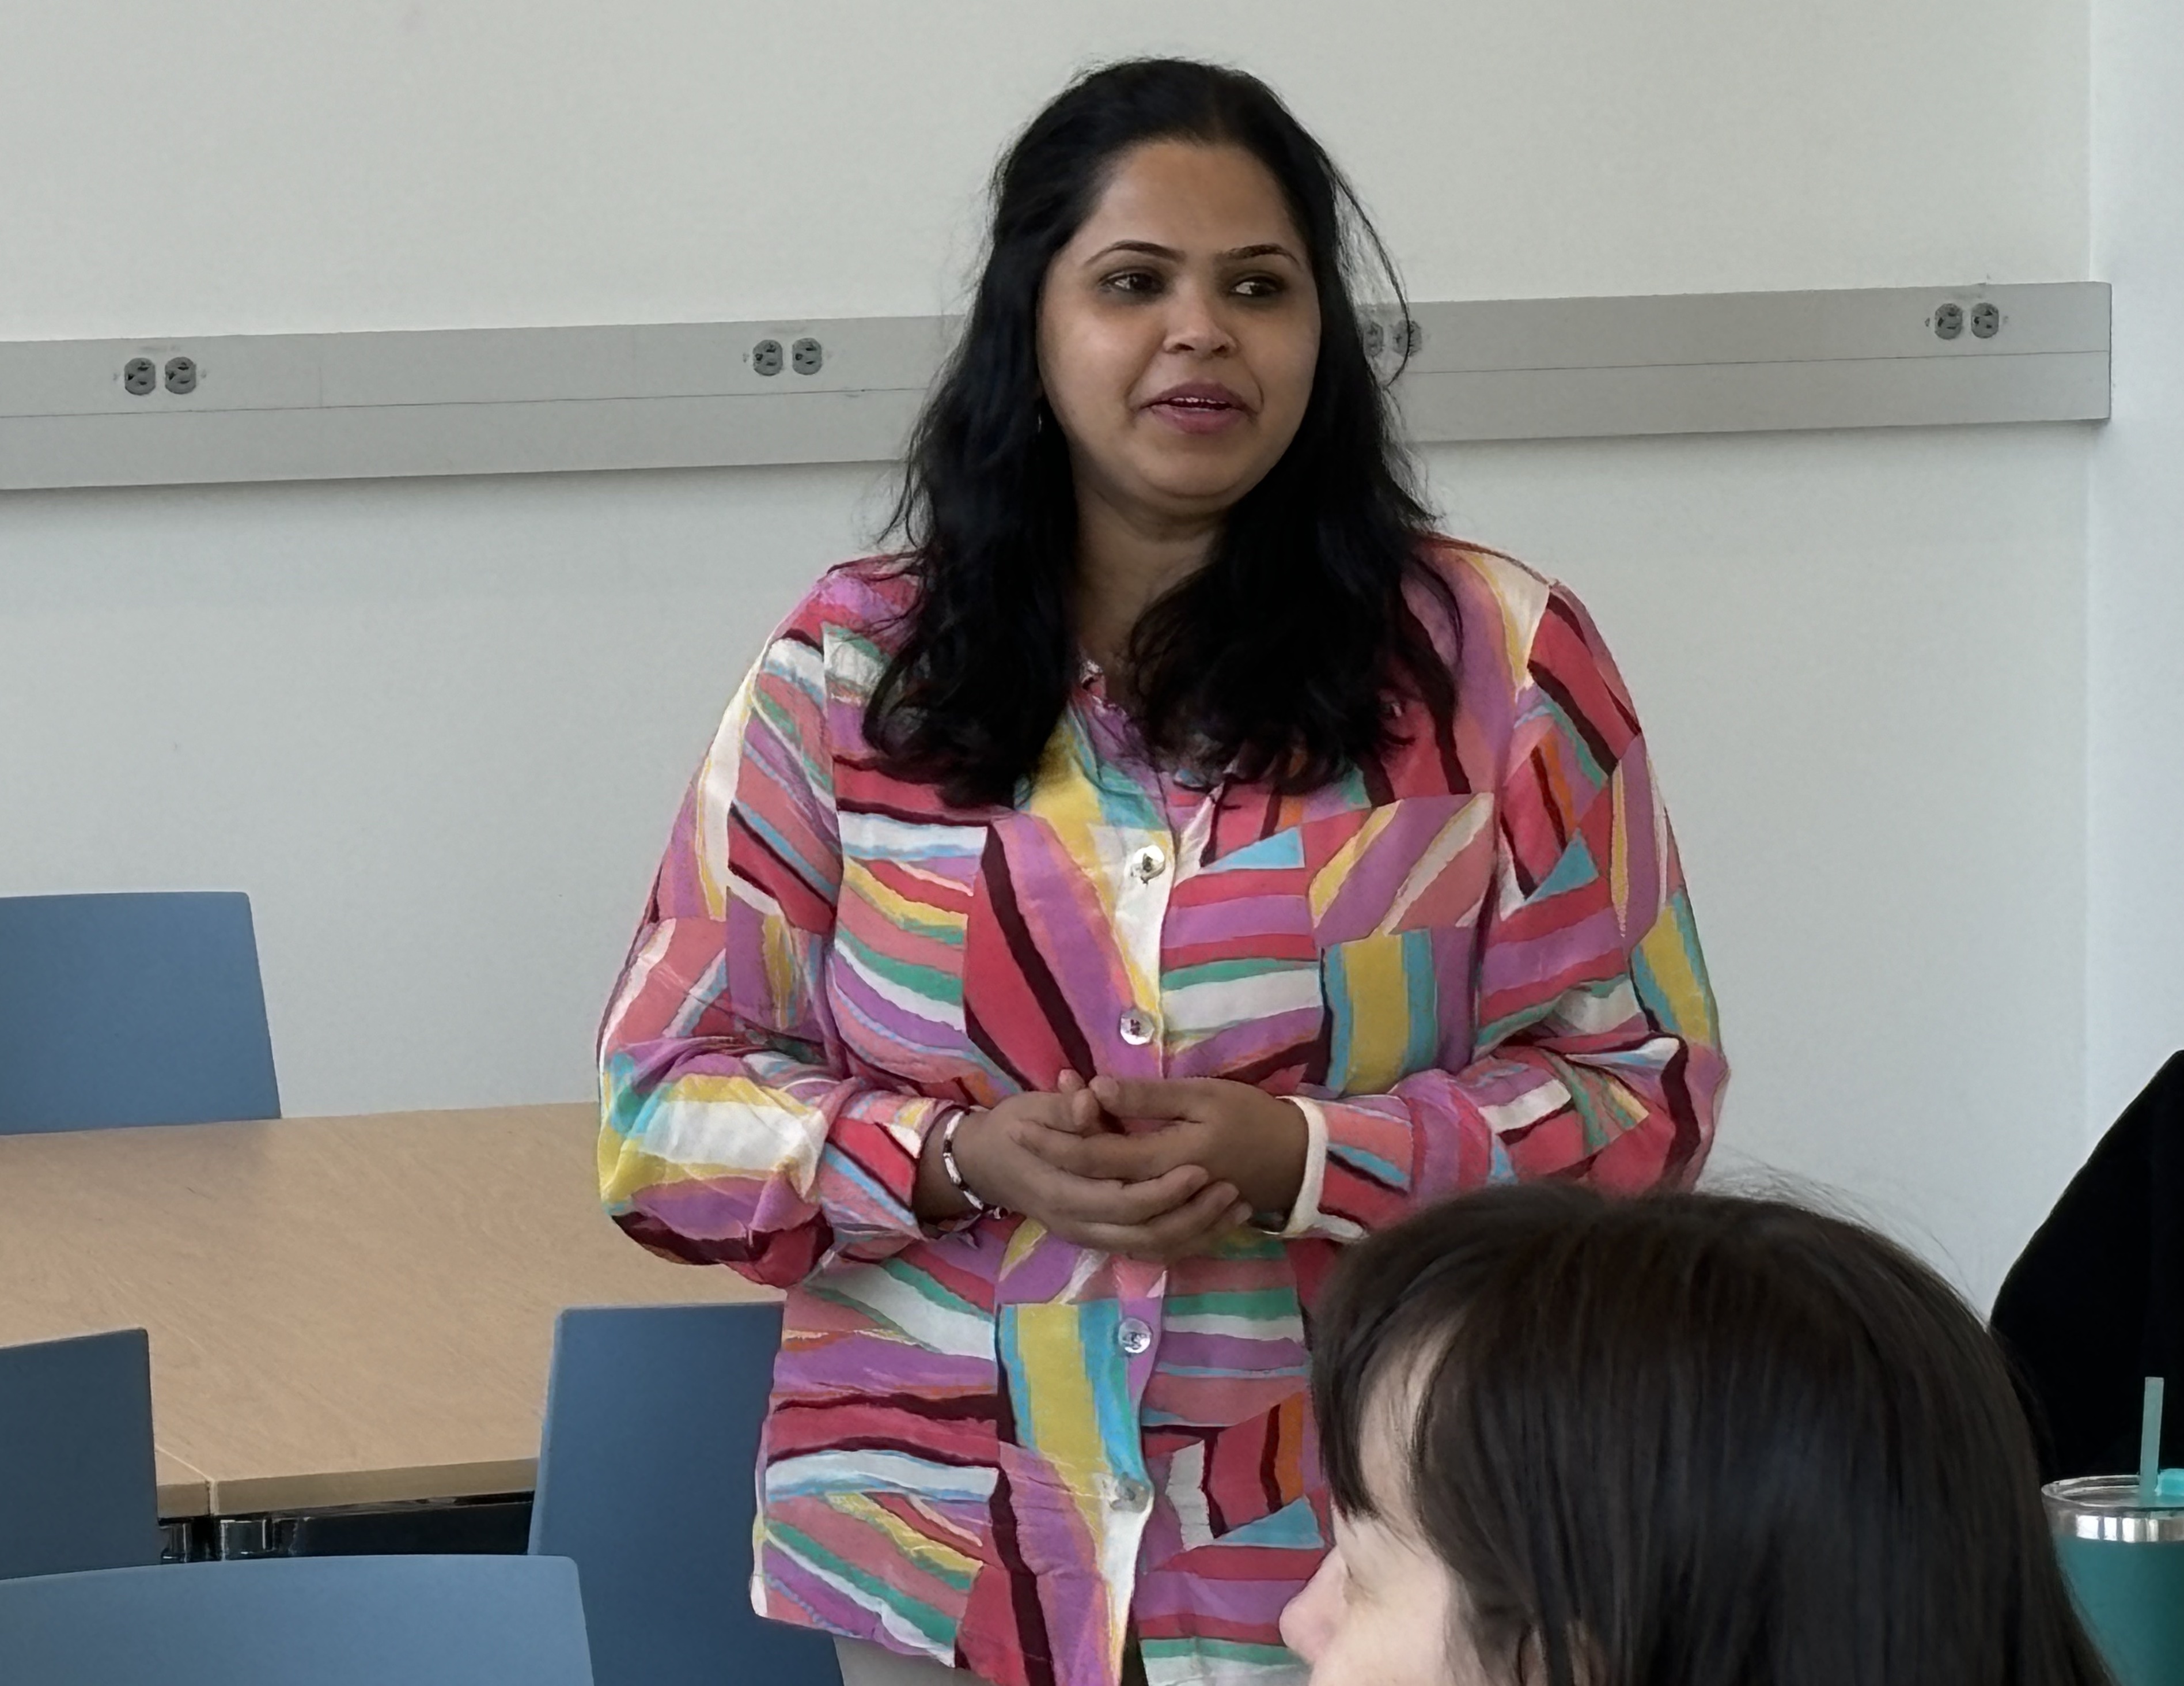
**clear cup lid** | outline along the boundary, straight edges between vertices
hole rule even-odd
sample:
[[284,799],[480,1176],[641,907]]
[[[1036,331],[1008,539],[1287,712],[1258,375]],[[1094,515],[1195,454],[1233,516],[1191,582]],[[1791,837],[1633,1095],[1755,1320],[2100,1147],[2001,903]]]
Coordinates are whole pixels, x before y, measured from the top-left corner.
[[[2184,1543],[2184,1502],[2159,1498],[2150,1504],[2142,1498],[2137,1478],[2131,1476],[2108,1476],[2075,1478],[2050,1483],[2042,1489],[2052,1529],[2059,1536],[2088,1540],[2131,1544]],[[2164,1482],[2162,1493],[2174,1491],[2176,1483]]]

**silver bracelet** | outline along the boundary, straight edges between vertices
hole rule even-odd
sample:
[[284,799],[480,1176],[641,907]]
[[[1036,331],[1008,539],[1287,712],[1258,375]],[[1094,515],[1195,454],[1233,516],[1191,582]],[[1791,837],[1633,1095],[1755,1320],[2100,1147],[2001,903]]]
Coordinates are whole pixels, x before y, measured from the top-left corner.
[[954,1146],[957,1128],[972,1110],[967,1108],[959,1108],[950,1115],[942,1129],[941,1164],[944,1175],[954,1190],[972,1207],[976,1214],[995,1216],[1007,1216],[1004,1209],[983,1199],[967,1186],[955,1155]]

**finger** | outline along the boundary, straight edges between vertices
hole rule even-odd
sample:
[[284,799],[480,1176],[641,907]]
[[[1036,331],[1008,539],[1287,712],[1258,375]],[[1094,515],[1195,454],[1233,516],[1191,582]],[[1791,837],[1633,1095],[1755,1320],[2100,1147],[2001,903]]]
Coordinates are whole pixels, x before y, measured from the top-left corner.
[[[1045,1209],[1078,1228],[1118,1231],[1134,1229],[1167,1218],[1203,1194],[1210,1177],[1202,1167],[1190,1164],[1150,1181],[1127,1182],[1089,1181],[1057,1171],[1050,1172],[1053,1182],[1040,1191]],[[1228,1201],[1237,1198],[1231,1185]]]
[[1165,1263],[1211,1251],[1215,1244],[1245,1224],[1251,1214],[1248,1203],[1240,1200],[1213,1210],[1206,1220],[1193,1228],[1178,1230],[1159,1242],[1156,1252],[1144,1256],[1150,1262]]
[[1118,1079],[1104,1075],[1093,1078],[1089,1090],[1104,1108],[1118,1118],[1156,1120],[1181,1120],[1203,1118],[1204,1089],[1195,1080]]
[[1086,1086],[1084,1080],[1072,1070],[1064,1069],[1057,1074],[1055,1086],[1056,1091],[1066,1096],[1083,1091]]
[[1064,1091],[1041,1097],[1043,1103],[1033,1118],[1033,1123],[1048,1132],[1072,1136],[1095,1133],[1105,1127],[1105,1114],[1087,1090],[1081,1086],[1073,1091]]
[[1069,1134],[1083,1133],[1088,1119],[1095,1122],[1104,1117],[1099,1105],[1080,1083],[1073,1091],[1032,1091],[1020,1097],[1017,1119],[1033,1129]]
[[1249,1205],[1240,1202],[1223,1215],[1221,1219],[1185,1242],[1178,1243],[1163,1258],[1148,1262],[1168,1264],[1184,1257],[1212,1253],[1220,1242],[1245,1225],[1251,1215]]
[[1088,1136],[1106,1131],[1112,1122],[1089,1089],[1081,1087],[1070,1096],[1072,1124],[1079,1136]]
[[1130,1182],[1150,1181],[1196,1160],[1171,1131],[1163,1131],[1135,1136],[1108,1132],[1078,1136],[1047,1131],[1027,1137],[1026,1145],[1048,1164],[1073,1175],[1096,1180]]
[[1155,1259],[1178,1257],[1200,1246],[1240,1219],[1233,1216],[1243,1204],[1233,1184],[1214,1183],[1178,1207],[1140,1223],[1128,1225],[1096,1222],[1084,1225],[1091,1243],[1107,1251]]

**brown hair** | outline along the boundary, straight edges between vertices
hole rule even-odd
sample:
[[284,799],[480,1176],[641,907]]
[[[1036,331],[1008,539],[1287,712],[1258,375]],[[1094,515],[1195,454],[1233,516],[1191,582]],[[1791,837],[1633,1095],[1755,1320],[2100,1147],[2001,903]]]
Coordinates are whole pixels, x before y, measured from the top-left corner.
[[[1465,1588],[1482,1655],[1518,1675],[1518,1658],[1536,1657],[1549,1686],[2095,1686],[2109,1679],[2075,1616],[2047,1533],[2029,1432],[1997,1348],[1965,1303],[1907,1251],[1857,1225],[1775,1200],[1681,1193],[1613,1199],[1569,1185],[1489,1189],[1435,1207],[1350,1250],[1315,1318],[1313,1392],[1334,1502],[1346,1514],[1372,1516],[1401,1506]],[[1362,1425],[1413,1377],[1418,1402],[1400,1457],[1408,1492],[1374,1495],[1362,1473]]]

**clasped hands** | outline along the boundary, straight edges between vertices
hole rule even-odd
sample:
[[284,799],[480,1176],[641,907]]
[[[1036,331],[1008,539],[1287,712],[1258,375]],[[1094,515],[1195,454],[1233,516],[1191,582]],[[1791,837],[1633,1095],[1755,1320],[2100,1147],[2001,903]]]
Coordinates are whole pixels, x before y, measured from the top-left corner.
[[[1254,1214],[1290,1212],[1302,1181],[1308,1132],[1299,1108],[1249,1084],[1222,1079],[1151,1080],[1080,1077],[1063,1071],[1053,1092],[1023,1092],[962,1119],[953,1150],[963,1181],[982,1201],[1035,1218],[1049,1230],[1077,1245],[1162,1263],[1203,1250]],[[937,1142],[929,1142],[920,1171],[917,1209],[928,1220],[961,1216],[969,1209],[940,1170]]]

